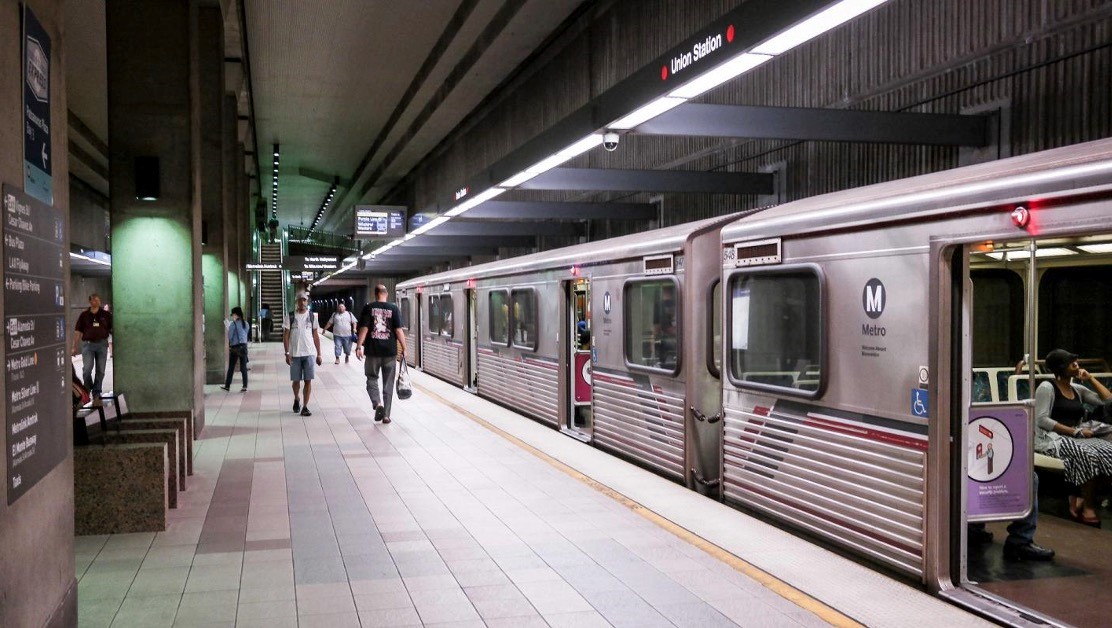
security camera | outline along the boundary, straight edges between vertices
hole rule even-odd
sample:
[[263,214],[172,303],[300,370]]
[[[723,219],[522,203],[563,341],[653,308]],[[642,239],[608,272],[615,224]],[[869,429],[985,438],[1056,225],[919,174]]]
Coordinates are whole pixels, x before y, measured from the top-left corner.
[[612,132],[608,132],[603,135],[603,146],[608,152],[612,152],[616,150],[620,141],[620,134]]

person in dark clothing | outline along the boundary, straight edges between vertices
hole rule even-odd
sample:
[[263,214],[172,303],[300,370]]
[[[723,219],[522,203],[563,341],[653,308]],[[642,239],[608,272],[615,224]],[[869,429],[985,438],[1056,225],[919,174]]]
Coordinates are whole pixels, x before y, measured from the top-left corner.
[[[375,301],[364,306],[359,316],[358,325],[359,332],[356,350],[357,359],[362,359],[366,353],[365,371],[367,392],[374,407],[374,421],[391,422],[390,414],[397,360],[403,357],[406,349],[405,324],[397,306],[386,301],[388,292],[385,286],[380,284],[375,287]],[[380,371],[382,379],[381,391],[379,387]]]
[[[81,313],[76,323],[72,354],[76,355],[80,352],[83,358],[83,384],[91,393],[94,406],[102,406],[101,393],[109,350],[109,343],[112,332],[112,316],[106,309],[102,308],[99,294],[93,293],[88,298],[89,308]],[[95,379],[93,375],[94,365],[96,369]]]

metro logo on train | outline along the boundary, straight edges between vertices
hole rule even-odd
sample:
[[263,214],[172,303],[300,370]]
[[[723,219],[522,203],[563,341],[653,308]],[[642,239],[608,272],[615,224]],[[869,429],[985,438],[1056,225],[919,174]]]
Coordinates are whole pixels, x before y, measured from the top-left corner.
[[882,315],[886,304],[886,296],[884,286],[880,280],[872,277],[866,284],[863,291],[862,299],[864,311],[869,318],[876,319]]

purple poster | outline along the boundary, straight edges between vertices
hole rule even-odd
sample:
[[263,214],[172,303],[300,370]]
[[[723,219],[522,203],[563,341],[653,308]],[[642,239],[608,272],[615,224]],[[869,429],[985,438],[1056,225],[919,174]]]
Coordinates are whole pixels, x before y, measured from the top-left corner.
[[967,433],[967,521],[989,521],[1018,519],[1028,513],[1032,502],[1032,480],[1033,468],[1032,429],[1026,408],[1021,407],[972,407],[970,411],[970,421]]

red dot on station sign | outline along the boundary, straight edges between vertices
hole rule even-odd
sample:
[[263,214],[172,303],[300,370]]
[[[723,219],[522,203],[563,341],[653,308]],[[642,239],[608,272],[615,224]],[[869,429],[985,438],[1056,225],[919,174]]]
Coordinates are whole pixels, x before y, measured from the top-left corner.
[[729,25],[726,32],[726,39],[728,43],[732,43],[735,37],[735,28],[733,25]]
[[667,80],[669,74],[669,70],[667,66],[666,65],[661,67],[661,79],[663,80]]

